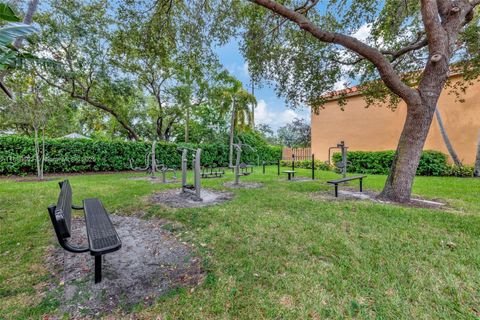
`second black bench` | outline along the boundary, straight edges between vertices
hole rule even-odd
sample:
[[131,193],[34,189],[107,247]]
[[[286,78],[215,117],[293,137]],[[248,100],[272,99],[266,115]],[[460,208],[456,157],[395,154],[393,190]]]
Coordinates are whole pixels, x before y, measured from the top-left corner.
[[[52,205],[47,208],[59,243],[65,250],[75,253],[82,253],[89,252],[94,257],[95,267],[95,283],[101,282],[102,276],[102,255],[116,251],[121,248],[121,241],[113,225],[107,212],[99,199],[93,198],[83,200],[83,207],[72,205],[72,190],[69,181],[66,180],[60,183],[61,190],[56,205]],[[71,217],[72,209],[84,211],[88,241],[88,247],[78,247],[69,243],[68,239],[72,236],[71,221]]]
[[367,177],[363,175],[361,176],[356,176],[341,178],[342,179],[331,180],[327,181],[327,183],[332,184],[334,184],[335,188],[335,197],[338,197],[338,185],[341,183],[343,183],[348,181],[357,180],[358,178],[359,182],[360,192],[363,192],[363,178]]
[[288,175],[288,178],[287,178],[290,182],[290,180],[295,177],[295,171],[291,170],[287,170],[282,172],[285,173]]

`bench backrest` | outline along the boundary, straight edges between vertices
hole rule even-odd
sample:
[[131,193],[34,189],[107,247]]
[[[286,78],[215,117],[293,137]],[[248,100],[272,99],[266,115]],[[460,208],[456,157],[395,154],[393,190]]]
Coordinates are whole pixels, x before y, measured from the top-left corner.
[[72,200],[72,190],[69,182],[70,181],[66,180],[59,183],[61,190],[58,199],[57,204],[48,208],[51,220],[58,238],[60,240],[71,237],[71,222]]

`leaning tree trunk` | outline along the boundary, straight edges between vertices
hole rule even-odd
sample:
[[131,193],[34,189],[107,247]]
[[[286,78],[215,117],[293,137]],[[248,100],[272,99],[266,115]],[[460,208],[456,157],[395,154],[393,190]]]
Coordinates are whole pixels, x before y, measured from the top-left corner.
[[[23,23],[28,25],[32,24],[34,14],[37,11],[39,0],[31,0],[29,3],[26,13],[23,20]],[[23,38],[24,37],[20,37],[15,40],[14,45],[15,48],[20,48],[22,44]]]
[[40,146],[38,134],[38,128],[36,127],[34,127],[34,136],[35,156],[36,162],[37,178],[39,179],[43,179],[43,172],[41,166],[42,166],[41,162],[41,158],[40,153],[41,153],[40,148]]
[[189,113],[189,109],[188,106],[186,110],[185,127],[185,134],[184,141],[185,143],[189,143],[189,123],[190,117]]
[[449,138],[445,128],[444,125],[438,106],[437,107],[435,113],[436,117],[440,130],[443,140],[451,158],[456,166],[462,166],[462,163],[459,158]]
[[232,109],[232,114],[230,124],[229,144],[229,166],[230,168],[233,167],[233,146],[234,134],[235,122],[236,108],[235,97],[232,101],[233,108]]
[[476,177],[480,177],[480,129],[479,132],[477,146],[477,152],[475,164],[474,175]]
[[44,173],[45,155],[45,128],[42,128],[42,151],[40,171],[40,175],[39,178],[42,179],[44,178]]
[[425,142],[432,122],[435,109],[435,104],[429,106],[425,105],[411,106],[407,106],[407,115],[406,120],[397,148],[394,160],[391,169],[380,198],[391,201],[402,202],[406,202],[410,201],[411,190]]

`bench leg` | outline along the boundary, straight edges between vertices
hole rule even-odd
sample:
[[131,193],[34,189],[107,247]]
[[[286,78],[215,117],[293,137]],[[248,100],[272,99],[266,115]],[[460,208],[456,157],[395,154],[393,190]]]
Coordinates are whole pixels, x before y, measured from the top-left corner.
[[99,256],[95,256],[95,283],[100,283],[102,279],[102,270],[101,272],[102,266],[102,257],[100,254]]
[[338,184],[335,184],[335,197],[338,197]]
[[359,179],[360,181],[360,192],[363,192],[363,179]]

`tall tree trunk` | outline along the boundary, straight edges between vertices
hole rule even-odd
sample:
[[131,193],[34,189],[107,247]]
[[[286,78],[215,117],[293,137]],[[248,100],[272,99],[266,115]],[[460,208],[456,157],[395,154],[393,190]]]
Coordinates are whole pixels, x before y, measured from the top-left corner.
[[156,129],[157,135],[160,141],[162,141],[164,140],[163,129],[163,117],[159,116],[156,121]]
[[233,165],[233,150],[234,134],[235,124],[236,106],[236,102],[234,97],[232,100],[232,112],[230,124],[229,144],[229,167],[232,167]]
[[45,128],[42,128],[42,154],[41,158],[40,173],[40,177],[38,178],[43,179],[44,177],[44,172],[45,154]]
[[37,177],[38,179],[42,179],[41,168],[40,151],[40,147],[38,137],[38,129],[35,125],[34,128],[34,137],[35,153],[36,165]]
[[190,117],[189,112],[189,108],[188,106],[186,111],[185,128],[185,140],[184,138],[185,143],[188,143],[189,141],[189,121]]
[[411,106],[407,106],[407,115],[403,130],[400,137],[395,156],[391,169],[380,198],[387,200],[399,202],[409,202],[413,183],[423,149],[431,124],[436,107],[436,103],[429,106],[425,105]]
[[480,129],[479,132],[477,146],[477,152],[475,164],[474,175],[476,177],[480,177]]
[[462,166],[462,163],[459,158],[449,138],[447,133],[439,110],[438,105],[437,106],[435,113],[441,134],[445,144],[450,156],[452,159],[455,165],[460,166]]
[[[35,13],[37,9],[39,0],[31,0],[28,5],[28,7],[25,15],[23,21],[24,24],[28,24],[29,25],[31,24],[33,20],[33,16]],[[14,45],[16,48],[20,48],[22,44],[23,38],[24,37],[20,37],[15,40]]]
[[[256,106],[256,102],[252,102],[251,111],[251,123],[252,129],[255,129],[255,118],[254,114]],[[254,95],[254,83],[252,80],[252,91],[251,93],[253,97]]]

